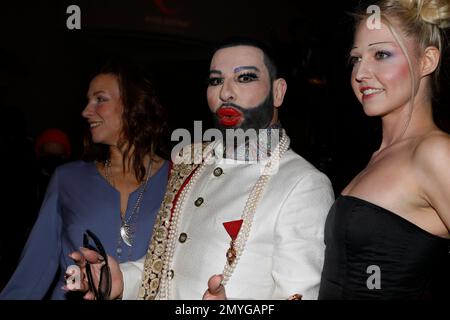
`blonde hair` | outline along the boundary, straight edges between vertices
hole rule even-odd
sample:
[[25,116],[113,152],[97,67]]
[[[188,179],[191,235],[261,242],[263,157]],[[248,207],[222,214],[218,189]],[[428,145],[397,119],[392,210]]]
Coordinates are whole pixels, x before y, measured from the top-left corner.
[[[447,41],[444,30],[450,27],[450,0],[380,0],[375,3],[381,10],[382,16],[392,23],[397,21],[398,26],[406,37],[414,39],[418,44],[418,48],[423,50],[429,46],[435,46],[441,53],[444,51]],[[436,90],[437,87],[440,63],[434,74],[433,85]]]
[[[410,71],[412,86],[409,116],[400,135],[397,139],[401,139],[407,128],[411,119],[415,94],[415,81],[413,75],[413,65],[409,54],[399,34],[395,28],[398,27],[406,37],[414,40],[418,44],[417,48],[422,51],[431,46],[435,47],[440,51],[441,57],[447,42],[444,30],[450,27],[450,0],[379,0],[372,4],[379,6],[381,13],[381,17],[398,43],[406,57]],[[441,61],[432,75],[432,92],[438,91],[439,87],[439,72]],[[367,17],[366,8],[361,8],[354,16],[360,22]]]

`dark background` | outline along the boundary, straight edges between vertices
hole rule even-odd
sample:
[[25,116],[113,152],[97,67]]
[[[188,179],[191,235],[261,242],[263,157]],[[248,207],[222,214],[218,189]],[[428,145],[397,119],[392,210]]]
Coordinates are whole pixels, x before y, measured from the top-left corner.
[[[44,128],[55,127],[65,130],[70,136],[73,148],[72,160],[81,156],[84,122],[80,114],[85,105],[90,72],[103,58],[112,55],[123,55],[131,57],[152,73],[160,98],[169,111],[171,129],[184,128],[193,130],[193,120],[203,120],[205,129],[212,124],[206,101],[206,81],[211,53],[215,45],[226,37],[237,35],[252,36],[272,43],[283,56],[282,65],[288,88],[285,102],[281,110],[281,121],[291,138],[293,149],[329,176],[337,194],[366,163],[380,142],[379,120],[366,117],[351,90],[346,56],[352,40],[352,19],[345,13],[354,7],[357,1],[318,1],[196,0],[131,0],[17,1],[5,0],[0,5],[0,123],[3,179],[2,203],[3,207],[1,228],[11,230],[0,241],[0,246],[8,248],[15,240],[14,250],[20,253],[23,236],[11,241],[21,224],[31,225],[39,204],[33,204],[27,196],[32,194],[31,171],[32,147],[35,138]],[[444,93],[436,104],[436,120],[447,132],[450,127],[449,95],[446,91],[449,84],[449,64],[447,59],[442,73]],[[77,4],[81,10],[81,30],[67,30],[67,6]],[[9,269],[1,273],[1,278],[9,277]]]
[[[282,68],[289,85],[286,100],[281,110],[281,119],[291,138],[294,149],[330,176],[337,191],[341,190],[352,176],[359,171],[378,144],[380,139],[379,120],[366,117],[351,90],[349,79],[350,70],[347,64],[347,55],[352,39],[352,20],[346,12],[351,11],[358,1],[347,1],[343,4],[306,1],[281,1],[233,0],[221,1],[199,0],[195,1],[181,0],[98,0],[56,1],[3,2],[0,9],[0,102],[3,124],[13,125],[11,129],[22,127],[30,140],[47,127],[57,127],[69,132],[74,149],[74,159],[81,154],[84,121],[80,115],[86,101],[85,97],[91,72],[103,58],[112,55],[126,55],[144,65],[153,75],[162,102],[169,110],[172,129],[183,127],[193,129],[193,120],[204,120],[204,127],[212,124],[205,97],[207,73],[212,49],[218,42],[231,35],[250,35],[272,43],[282,56]],[[75,3],[81,8],[81,30],[68,30],[66,8]],[[445,108],[439,113],[438,122],[448,121],[449,108]],[[445,93],[440,104],[447,106],[449,99]],[[447,69],[444,88],[449,85]]]

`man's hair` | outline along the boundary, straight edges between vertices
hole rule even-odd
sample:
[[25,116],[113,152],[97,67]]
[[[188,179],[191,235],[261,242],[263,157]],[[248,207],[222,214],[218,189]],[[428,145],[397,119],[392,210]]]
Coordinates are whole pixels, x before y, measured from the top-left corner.
[[227,39],[219,44],[215,49],[213,53],[214,54],[219,50],[239,46],[247,46],[254,47],[261,50],[263,52],[263,56],[264,63],[268,70],[271,82],[279,78],[279,68],[274,50],[266,43],[253,38],[240,36],[236,36]]

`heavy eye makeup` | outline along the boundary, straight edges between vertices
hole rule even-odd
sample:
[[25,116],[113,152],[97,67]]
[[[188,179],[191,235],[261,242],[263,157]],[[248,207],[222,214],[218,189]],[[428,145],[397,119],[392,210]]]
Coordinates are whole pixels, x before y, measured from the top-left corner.
[[388,58],[392,56],[392,53],[386,50],[377,50],[374,55],[375,59],[378,60],[383,60]]
[[[259,80],[259,76],[257,73],[251,72],[247,72],[237,75],[236,80],[237,81],[241,83],[248,83]],[[224,78],[222,77],[209,77],[207,81],[208,86],[217,86],[223,84]]]
[[[393,56],[393,53],[389,51],[385,50],[376,50],[375,52],[374,50],[373,56],[375,60],[384,60],[389,58]],[[353,66],[357,63],[361,61],[362,57],[359,55],[354,54],[350,54],[349,58],[348,59],[348,65]]]
[[239,75],[238,76],[238,81],[242,83],[247,83],[259,80],[259,76],[255,73],[251,72],[246,72]]
[[219,85],[223,83],[223,78],[219,77],[209,77],[207,81],[207,85],[210,86],[215,86]]

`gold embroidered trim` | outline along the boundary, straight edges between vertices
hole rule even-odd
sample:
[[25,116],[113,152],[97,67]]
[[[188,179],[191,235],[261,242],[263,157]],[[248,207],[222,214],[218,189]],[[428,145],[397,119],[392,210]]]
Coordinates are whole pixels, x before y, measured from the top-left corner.
[[[166,192],[154,225],[152,238],[147,252],[143,271],[143,275],[138,297],[145,300],[155,300],[159,291],[160,282],[162,275],[163,261],[168,239],[168,229],[170,225],[171,212],[174,206],[176,197],[184,183],[198,166],[198,164],[191,163],[174,164],[171,170]],[[194,158],[198,149],[194,150],[194,145],[192,145],[194,152]]]

